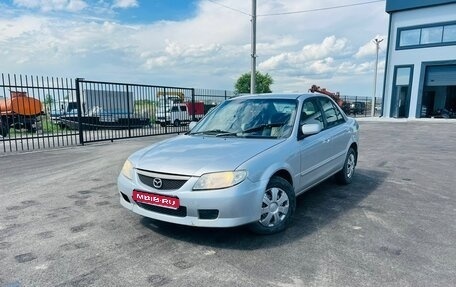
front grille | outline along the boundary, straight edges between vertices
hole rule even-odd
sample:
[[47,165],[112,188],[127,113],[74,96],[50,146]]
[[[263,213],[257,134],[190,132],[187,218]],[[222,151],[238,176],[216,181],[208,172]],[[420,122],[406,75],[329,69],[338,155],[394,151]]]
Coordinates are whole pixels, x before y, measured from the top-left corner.
[[[147,171],[138,169],[138,176],[140,181],[144,184],[155,189],[162,190],[176,190],[181,188],[187,181],[190,177],[189,176],[173,175],[169,174],[157,173]],[[161,187],[158,187],[152,183],[154,183],[154,179],[161,179]]]
[[185,206],[181,206],[177,209],[171,209],[158,206],[150,205],[138,202],[136,202],[137,205],[144,209],[155,212],[163,214],[175,216],[180,217],[186,217],[187,215],[187,209]]
[[[157,189],[164,190],[175,190],[180,188],[185,184],[186,180],[181,180],[165,179],[161,178],[162,184],[161,188],[157,188]],[[154,181],[155,177],[151,177],[139,174],[139,178],[141,182],[151,187],[156,188],[153,184],[153,179]]]

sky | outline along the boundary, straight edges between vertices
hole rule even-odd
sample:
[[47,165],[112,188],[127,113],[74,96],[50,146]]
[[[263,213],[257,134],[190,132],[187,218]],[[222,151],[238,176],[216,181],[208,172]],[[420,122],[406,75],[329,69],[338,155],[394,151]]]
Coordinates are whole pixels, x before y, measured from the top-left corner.
[[[251,1],[241,0],[0,0],[0,73],[74,78],[79,77],[89,80],[227,90],[233,90],[236,80],[251,69]],[[257,0],[257,71],[268,74],[275,80],[271,87],[273,92],[306,92],[313,83],[332,91],[339,91],[342,95],[371,97],[373,93],[376,49],[373,39],[382,38],[379,52],[377,97],[381,97],[387,43],[388,15],[385,11],[385,1],[357,0]]]

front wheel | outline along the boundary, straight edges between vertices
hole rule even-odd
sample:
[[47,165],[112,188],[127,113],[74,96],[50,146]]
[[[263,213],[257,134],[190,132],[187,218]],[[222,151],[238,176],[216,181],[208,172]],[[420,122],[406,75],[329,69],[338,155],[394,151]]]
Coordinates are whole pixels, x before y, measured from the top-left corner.
[[254,232],[260,234],[274,234],[282,231],[290,224],[292,216],[296,207],[296,202],[294,190],[290,183],[281,177],[272,177],[267,186],[264,194],[261,206],[261,215],[259,220],[251,224],[250,225],[250,229]]
[[336,175],[336,179],[339,184],[346,185],[351,183],[355,170],[356,163],[357,159],[357,155],[355,151],[352,147],[350,147],[347,154],[343,168]]

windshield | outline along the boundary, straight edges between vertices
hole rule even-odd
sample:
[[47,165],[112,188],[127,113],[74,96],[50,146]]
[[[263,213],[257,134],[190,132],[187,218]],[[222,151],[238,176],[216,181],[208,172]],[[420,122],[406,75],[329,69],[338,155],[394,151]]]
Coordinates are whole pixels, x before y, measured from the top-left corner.
[[281,138],[290,136],[295,118],[297,106],[297,101],[292,99],[234,99],[223,103],[204,118],[189,134],[202,134],[218,136],[258,137],[275,138]]

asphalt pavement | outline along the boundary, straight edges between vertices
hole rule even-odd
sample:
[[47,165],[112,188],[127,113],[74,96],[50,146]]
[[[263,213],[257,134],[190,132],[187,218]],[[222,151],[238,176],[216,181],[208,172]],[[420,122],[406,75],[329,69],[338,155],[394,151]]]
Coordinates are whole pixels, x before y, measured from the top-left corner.
[[244,227],[225,229],[194,228],[157,222],[134,214],[120,206],[115,180],[124,161],[133,151],[170,136],[160,136],[24,153],[0,155],[0,286],[255,286],[454,286],[456,279],[456,147],[456,122],[379,122],[361,121],[360,156],[353,184],[341,187],[330,179],[299,197],[293,225],[283,233],[270,236],[253,235]]

